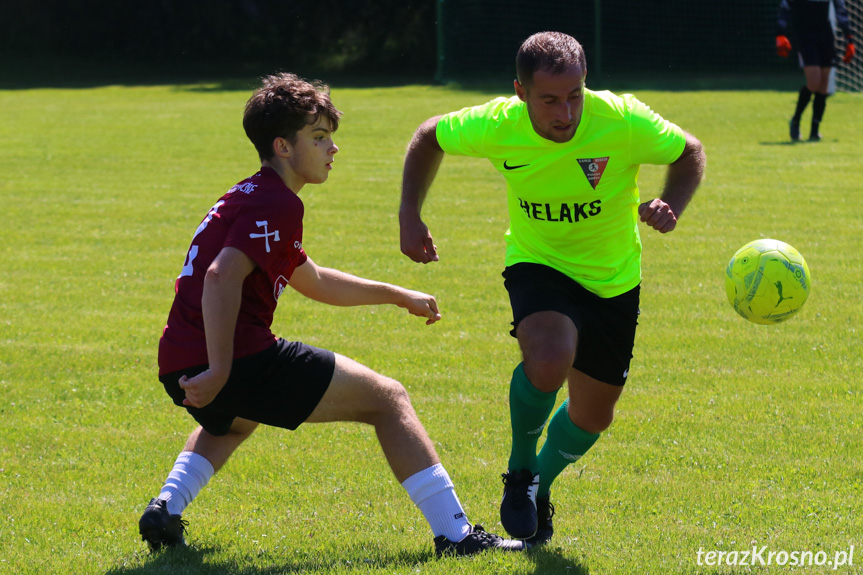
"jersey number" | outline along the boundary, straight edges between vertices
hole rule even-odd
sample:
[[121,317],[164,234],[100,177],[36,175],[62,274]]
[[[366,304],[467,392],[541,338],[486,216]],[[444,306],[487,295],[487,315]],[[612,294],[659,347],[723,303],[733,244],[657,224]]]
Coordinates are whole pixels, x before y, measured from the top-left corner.
[[192,240],[193,243],[190,248],[178,279],[184,277],[193,275],[193,263],[198,253],[199,248],[198,245],[194,244],[195,239],[207,226],[212,219],[218,212],[218,209],[226,202],[223,200],[219,200],[211,209],[196,230]]

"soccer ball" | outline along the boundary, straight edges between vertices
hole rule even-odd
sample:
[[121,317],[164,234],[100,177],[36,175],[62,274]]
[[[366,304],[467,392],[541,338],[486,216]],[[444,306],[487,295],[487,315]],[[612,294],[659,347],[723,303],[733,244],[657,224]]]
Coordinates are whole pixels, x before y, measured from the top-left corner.
[[727,296],[734,310],[747,320],[760,324],[776,324],[787,320],[799,311],[809,296],[811,281],[809,269],[802,255],[793,247],[781,241],[772,239],[759,239],[746,244],[734,254],[727,266],[725,286]]

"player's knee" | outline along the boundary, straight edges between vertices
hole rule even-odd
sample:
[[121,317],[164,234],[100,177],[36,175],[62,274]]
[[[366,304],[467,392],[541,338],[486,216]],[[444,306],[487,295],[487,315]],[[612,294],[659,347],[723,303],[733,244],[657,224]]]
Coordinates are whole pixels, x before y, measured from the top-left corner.
[[551,392],[560,388],[566,379],[574,359],[571,349],[554,346],[546,347],[524,356],[524,366],[525,374],[534,387],[542,391]]
[[612,424],[614,417],[614,410],[604,410],[588,411],[581,409],[574,409],[570,404],[569,414],[571,419],[574,424],[585,432],[594,434],[601,433],[608,429]]
[[376,384],[376,396],[377,400],[376,405],[376,411],[383,413],[400,413],[413,410],[409,396],[407,391],[401,383],[393,379],[381,376]]

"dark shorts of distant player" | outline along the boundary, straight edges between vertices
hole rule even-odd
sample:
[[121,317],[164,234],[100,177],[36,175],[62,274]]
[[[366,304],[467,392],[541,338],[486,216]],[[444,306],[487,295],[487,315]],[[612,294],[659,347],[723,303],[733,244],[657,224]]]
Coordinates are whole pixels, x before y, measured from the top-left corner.
[[835,67],[838,63],[838,56],[835,43],[835,39],[832,32],[808,31],[800,34],[797,40],[797,44],[798,55],[801,67],[806,66],[815,66],[823,68]]
[[513,310],[512,335],[516,337],[519,323],[529,315],[544,311],[556,311],[571,318],[578,331],[578,340],[575,359],[572,367],[602,382],[617,386],[624,386],[628,375],[639,313],[640,285],[616,297],[602,298],[591,292],[564,274],[548,266],[530,263],[518,263],[506,268],[503,275]]
[[333,377],[335,366],[335,355],[330,351],[301,343],[280,339],[266,350],[234,361],[229,379],[214,401],[202,408],[182,406],[186,393],[178,384],[182,376],[193,377],[207,369],[207,365],[198,366],[160,376],[160,380],[176,405],[185,407],[192,417],[211,435],[220,436],[227,434],[236,417],[272,426],[294,430],[307,419],[321,400]]

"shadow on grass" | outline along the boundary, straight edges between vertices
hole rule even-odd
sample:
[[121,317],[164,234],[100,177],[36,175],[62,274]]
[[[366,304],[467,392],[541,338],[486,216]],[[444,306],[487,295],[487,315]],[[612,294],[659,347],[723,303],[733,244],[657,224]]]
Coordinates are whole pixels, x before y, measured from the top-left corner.
[[182,575],[186,574],[219,575],[223,574],[242,575],[270,575],[296,573],[319,573],[331,571],[368,571],[378,569],[385,571],[392,568],[417,565],[435,560],[432,552],[401,551],[393,552],[360,544],[353,544],[341,549],[332,548],[322,549],[298,549],[292,555],[291,550],[279,549],[275,552],[263,551],[251,555],[246,559],[234,557],[223,559],[225,554],[222,547],[189,547],[169,549],[150,554],[142,565],[117,567],[107,571],[105,575],[146,575],[163,574]]
[[762,146],[790,146],[813,145],[834,142],[832,143],[837,143],[839,139],[827,139],[826,138],[816,141],[802,140],[796,141],[792,141],[789,139],[778,141],[762,141],[758,143]]
[[[311,548],[291,550],[282,548],[274,552],[262,551],[246,559],[223,558],[225,554],[222,547],[189,547],[170,549],[151,554],[140,565],[116,567],[107,571],[105,575],[153,575],[160,574],[183,575],[187,574],[216,575],[270,575],[298,573],[353,572],[389,572],[393,569],[419,567],[439,561],[470,561],[472,558],[436,558],[432,550],[424,551],[393,551],[374,545],[356,543],[340,548],[315,549]],[[589,575],[589,569],[576,560],[566,557],[560,548],[543,547],[526,552],[525,556],[533,563],[532,568],[509,567],[506,572],[516,575]],[[495,561],[506,561],[507,554],[498,551]]]
[[529,550],[526,555],[534,564],[532,571],[512,571],[517,575],[589,575],[589,568],[577,560],[563,554],[563,549],[547,545]]

